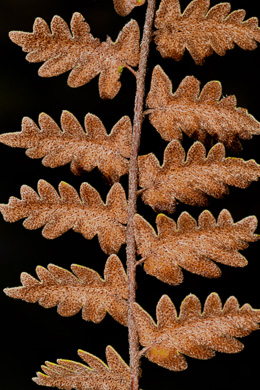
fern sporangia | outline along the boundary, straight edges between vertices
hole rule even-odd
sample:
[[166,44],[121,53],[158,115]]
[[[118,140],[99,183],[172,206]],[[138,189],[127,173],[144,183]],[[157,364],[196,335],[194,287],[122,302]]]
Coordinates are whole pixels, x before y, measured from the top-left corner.
[[[35,262],[37,278],[26,272],[21,273],[21,286],[4,288],[6,296],[54,309],[63,317],[82,316],[87,330],[96,323],[98,328],[110,321],[128,331],[129,366],[118,335],[118,345],[112,345],[110,331],[106,332],[107,342],[100,350],[103,356],[92,354],[84,338],[79,355],[84,363],[59,358],[56,363],[46,362],[33,380],[37,385],[68,390],[140,390],[139,381],[146,381],[146,371],[141,369],[141,359],[156,364],[162,378],[162,367],[171,371],[182,371],[195,363],[190,358],[209,360],[219,351],[227,354],[240,352],[244,346],[238,338],[245,337],[260,326],[260,309],[255,309],[232,296],[220,297],[216,280],[231,272],[243,268],[248,264],[246,249],[259,239],[256,216],[248,214],[242,203],[238,205],[241,212],[228,211],[224,204],[226,195],[235,202],[234,196],[260,178],[260,166],[251,156],[242,157],[242,142],[260,134],[260,123],[244,108],[237,105],[242,97],[223,93],[226,81],[203,80],[197,75],[178,73],[177,61],[193,61],[199,65],[224,55],[236,45],[243,50],[255,50],[260,39],[260,30],[257,17],[245,18],[245,10],[232,11],[229,3],[210,4],[210,0],[193,0],[189,4],[183,0],[109,0],[116,18],[126,17],[120,28],[105,39],[96,37],[96,31],[82,9],[71,16],[70,21],[57,15],[50,19],[37,17],[32,32],[10,31],[10,40],[21,47],[30,63],[42,63],[38,71],[39,76],[49,78],[70,72],[65,90],[78,87],[87,95],[93,87],[101,100],[102,107],[117,102],[109,112],[92,113],[84,102],[78,102],[84,109],[84,127],[79,115],[68,107],[62,112],[59,124],[52,112],[40,114],[37,122],[29,116],[23,117],[21,130],[0,134],[0,144],[24,149],[27,156],[33,159],[41,159],[44,167],[57,169],[59,182],[37,178],[38,184],[21,185],[20,198],[12,195],[6,204],[0,204],[0,210],[6,222],[22,221],[27,230],[43,229],[37,236],[44,247],[43,238],[64,240],[75,235],[72,231],[80,233],[78,240],[84,240],[84,250],[77,252],[77,245],[73,247],[73,265],[67,267],[66,252],[48,253],[45,265],[39,266]],[[120,118],[111,114],[131,92],[127,85],[135,80],[134,115],[125,112]],[[140,303],[139,294],[150,298],[156,311],[156,322]],[[184,300],[180,292],[187,280],[194,280],[197,287],[196,295],[186,290]],[[147,279],[156,289],[168,288],[167,293],[156,297],[145,288]],[[146,131],[163,146],[159,155],[147,136]],[[169,58],[150,66],[153,50],[157,57]],[[210,284],[211,292],[199,293],[204,280]],[[179,314],[174,295],[174,289],[182,300]],[[47,323],[44,335],[47,341],[52,325]],[[78,331],[70,329],[66,337],[73,339]],[[172,389],[177,374],[169,371]],[[214,210],[214,203],[223,198],[221,207]],[[72,180],[66,179],[58,175],[67,171]],[[94,346],[104,341],[93,335]],[[94,10],[100,0],[89,0]],[[89,251],[92,238],[97,246]],[[161,378],[158,388],[166,388]],[[113,119],[107,122],[106,113]],[[139,16],[144,15],[143,26]]]

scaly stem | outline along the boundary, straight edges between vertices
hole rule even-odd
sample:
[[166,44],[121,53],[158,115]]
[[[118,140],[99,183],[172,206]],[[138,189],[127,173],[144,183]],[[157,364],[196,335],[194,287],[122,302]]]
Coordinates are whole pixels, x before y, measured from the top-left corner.
[[136,213],[137,203],[138,169],[138,155],[143,117],[143,108],[145,92],[145,78],[147,66],[147,62],[149,51],[149,46],[152,35],[152,28],[156,5],[156,0],[148,0],[146,15],[140,51],[140,60],[137,75],[137,80],[134,115],[132,150],[129,166],[129,183],[128,206],[127,242],[127,264],[128,286],[128,318],[129,340],[130,365],[131,377],[131,381],[130,390],[139,390],[140,363],[139,344],[138,335],[132,309],[136,298],[136,248],[134,236],[133,218]]

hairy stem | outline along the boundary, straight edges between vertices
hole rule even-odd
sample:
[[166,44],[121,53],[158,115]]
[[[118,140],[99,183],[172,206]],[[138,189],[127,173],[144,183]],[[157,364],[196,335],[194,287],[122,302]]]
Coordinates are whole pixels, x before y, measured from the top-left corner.
[[143,108],[145,92],[145,78],[147,66],[147,62],[149,51],[149,46],[152,35],[152,28],[156,4],[156,0],[148,0],[146,15],[140,52],[140,60],[137,75],[137,81],[134,113],[133,132],[132,151],[130,159],[129,172],[128,216],[127,233],[127,264],[128,286],[128,300],[129,304],[128,309],[129,348],[130,356],[131,383],[130,390],[139,390],[140,363],[139,344],[137,330],[133,315],[133,305],[136,299],[136,248],[134,236],[133,218],[136,213],[137,205],[138,168],[138,155],[143,117]]

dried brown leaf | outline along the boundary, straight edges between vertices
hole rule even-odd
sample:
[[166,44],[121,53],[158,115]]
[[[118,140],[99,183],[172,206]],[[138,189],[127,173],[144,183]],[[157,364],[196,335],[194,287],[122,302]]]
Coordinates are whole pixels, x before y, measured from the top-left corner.
[[193,144],[189,150],[185,160],[185,152],[179,141],[173,140],[167,146],[164,153],[164,162],[161,167],[159,162],[153,153],[139,157],[139,185],[143,188],[142,197],[143,201],[157,211],[166,211],[172,214],[176,207],[176,198],[184,203],[196,206],[206,206],[208,203],[207,195],[217,198],[221,198],[228,193],[228,185],[243,188],[248,187],[252,181],[256,181],[260,176],[260,166],[253,160],[245,161],[239,158],[226,158],[224,145],[220,143],[211,148],[207,157],[205,147],[198,141]]
[[199,299],[193,294],[188,295],[181,304],[180,313],[178,317],[175,306],[167,295],[162,296],[157,305],[156,311],[157,319],[156,325],[150,315],[135,302],[134,312],[141,345],[147,348],[145,355],[149,360],[165,368],[175,371],[181,371],[187,369],[187,363],[183,354],[198,359],[209,359],[215,355],[215,351],[227,353],[235,353],[240,352],[243,348],[243,344],[234,337],[245,337],[253,331],[259,328],[258,323],[260,323],[260,310],[255,310],[247,303],[240,308],[237,299],[233,296],[228,299],[222,309],[222,304],[218,294],[212,293],[208,297],[205,303],[203,312],[201,312],[201,304]]
[[110,346],[106,346],[106,352],[107,366],[102,360],[91,354],[82,350],[77,351],[79,355],[88,365],[69,360],[62,359],[58,359],[57,364],[49,362],[45,362],[45,366],[40,367],[44,373],[38,372],[36,377],[32,380],[41,386],[56,387],[60,389],[69,390],[75,389],[78,390],[88,389],[95,390],[128,390],[130,385],[130,371],[129,367],[115,350]]
[[220,276],[221,272],[219,268],[213,261],[227,265],[237,267],[243,267],[247,264],[247,260],[237,251],[248,248],[248,242],[256,242],[260,237],[254,233],[257,226],[257,220],[255,216],[248,216],[235,224],[230,214],[225,208],[219,215],[217,221],[208,210],[203,211],[200,215],[197,223],[188,212],[183,212],[178,219],[177,223],[172,219],[163,214],[159,214],[156,219],[158,233],[157,235],[152,226],[143,218],[138,214],[134,216],[135,235],[138,254],[145,258],[144,269],[148,274],[156,277],[166,283],[173,285],[177,285],[183,282],[183,274],[181,268],[196,274],[211,278],[215,278]]
[[12,31],[9,35],[12,41],[22,47],[24,51],[29,53],[25,58],[30,62],[46,62],[39,68],[39,75],[43,77],[50,77],[59,75],[72,69],[68,79],[68,85],[72,87],[78,87],[87,83],[100,74],[99,81],[99,90],[101,98],[106,98],[110,99],[114,98],[120,89],[121,85],[119,80],[124,67],[131,66],[137,66],[139,62],[139,45],[140,33],[138,24],[134,19],[127,23],[119,34],[115,43],[108,37],[106,42],[101,43],[90,34],[90,28],[81,14],[75,13],[72,18],[71,23],[71,34],[68,26],[63,19],[58,16],[53,17],[51,24],[52,33],[45,21],[41,18],[37,18],[34,24],[33,33],[29,33],[18,31]]
[[83,170],[90,171],[97,166],[102,173],[113,182],[118,181],[120,177],[128,172],[128,158],[130,157],[132,132],[131,122],[128,116],[122,117],[115,125],[109,135],[107,133],[102,121],[96,116],[90,113],[85,116],[85,132],[75,117],[69,111],[63,111],[61,118],[61,123],[62,131],[51,117],[44,113],[39,116],[39,120],[40,130],[33,120],[27,117],[23,119],[21,132],[8,133],[0,135],[0,142],[13,147],[27,148],[26,154],[32,158],[43,158],[42,165],[54,168],[71,162],[71,169],[74,174],[78,174]]
[[122,16],[127,16],[136,6],[140,6],[144,4],[146,0],[113,0],[114,2],[114,7],[117,13]]
[[214,51],[221,56],[225,55],[226,51],[234,48],[236,43],[241,48],[245,50],[254,50],[257,46],[257,42],[260,42],[260,30],[258,27],[258,20],[255,16],[245,21],[245,11],[241,9],[230,13],[231,5],[228,3],[219,3],[210,9],[210,0],[193,0],[182,14],[179,0],[162,0],[159,8],[156,14],[155,25],[157,29],[156,33],[155,42],[160,53],[165,58],[172,58],[177,61],[182,58],[186,48],[197,64],[202,64],[205,58],[213,54]]
[[251,139],[253,135],[260,135],[260,124],[245,108],[236,108],[236,100],[235,96],[228,96],[221,99],[222,91],[221,83],[217,81],[209,81],[200,92],[200,82],[194,76],[187,76],[180,84],[175,93],[172,93],[172,84],[170,80],[158,64],[153,72],[150,91],[147,97],[147,104],[149,108],[149,119],[152,124],[166,141],[170,141],[174,139],[182,140],[182,131],[188,135],[202,142],[206,141],[208,135],[216,138],[227,147],[237,149],[241,149],[241,145],[238,139]]
[[58,305],[58,313],[63,316],[67,317],[75,315],[82,309],[82,318],[87,321],[91,321],[98,323],[102,321],[106,315],[106,311],[117,321],[124,325],[127,325],[127,277],[121,262],[116,255],[111,255],[106,262],[103,280],[96,271],[86,267],[74,264],[71,267],[74,274],[62,268],[52,264],[48,264],[48,269],[38,266],[36,270],[39,281],[26,273],[21,273],[21,279],[22,287],[7,288],[3,291],[10,297],[24,300],[31,303],[37,303],[46,308],[50,308]]
[[108,254],[117,253],[126,239],[126,229],[125,225],[127,221],[127,203],[125,193],[123,188],[120,183],[115,183],[111,188],[107,196],[106,205],[102,200],[97,190],[87,183],[83,183],[80,188],[80,197],[75,189],[64,181],[59,184],[59,195],[55,189],[48,183],[41,179],[38,183],[38,188],[39,196],[31,187],[24,185],[21,188],[21,200],[15,197],[11,197],[8,204],[1,204],[0,209],[6,222],[15,222],[21,219],[26,218],[23,224],[25,228],[32,230],[37,229],[44,226],[42,233],[45,238],[52,239],[58,237],[71,229],[82,234],[87,239],[92,239],[97,233],[101,249]]
[[51,30],[42,18],[36,18],[33,27],[33,33],[17,31],[10,31],[9,36],[13,42],[22,47],[23,51],[27,53],[26,59],[30,62],[45,62],[39,70],[39,75],[43,77],[49,77],[56,76],[68,71],[78,65],[87,61],[89,56],[100,44],[99,39],[93,37],[90,33],[90,28],[88,24],[80,13],[77,12],[73,14],[71,21],[71,33],[66,22],[59,16],[54,16],[51,22]]

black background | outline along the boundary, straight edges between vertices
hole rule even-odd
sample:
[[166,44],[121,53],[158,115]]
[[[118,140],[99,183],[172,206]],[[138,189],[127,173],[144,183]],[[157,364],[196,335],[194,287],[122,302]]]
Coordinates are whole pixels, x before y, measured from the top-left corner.
[[[113,101],[102,101],[99,97],[96,78],[87,85],[76,89],[69,88],[66,83],[68,74],[48,79],[41,78],[36,74],[40,64],[31,64],[24,60],[25,54],[8,39],[8,31],[13,30],[31,31],[35,17],[40,16],[49,23],[55,14],[60,15],[68,24],[74,11],[82,13],[91,27],[93,35],[105,40],[107,34],[114,40],[126,22],[132,18],[137,19],[141,26],[144,18],[145,6],[136,9],[125,19],[115,13],[112,0],[76,0],[66,3],[56,0],[1,0],[0,9],[1,68],[0,77],[0,132],[20,131],[22,116],[28,116],[36,121],[40,112],[46,112],[58,122],[63,109],[71,111],[83,125],[85,113],[90,112],[100,117],[108,130],[124,115],[133,116],[135,81],[133,75],[124,69],[122,76],[122,89]],[[10,299],[1,292],[1,375],[0,388],[7,390],[31,390],[39,388],[31,379],[45,360],[55,361],[58,357],[81,361],[76,352],[79,348],[88,351],[105,360],[105,348],[109,343],[120,353],[124,360],[128,362],[127,330],[107,315],[104,321],[97,325],[83,321],[80,313],[70,318],[64,318],[56,314],[56,308],[45,310],[37,304],[33,305]],[[71,231],[54,240],[47,240],[42,237],[40,230],[28,231],[22,227],[22,223],[8,224],[0,219],[0,245],[1,289],[20,285],[19,274],[24,271],[35,275],[35,266],[53,263],[68,269],[73,262],[93,268],[102,275],[107,256],[100,250],[97,238],[87,242],[81,235]],[[143,359],[143,373],[140,385],[144,390],[181,388],[187,390],[195,386],[203,390],[256,388],[259,381],[259,358],[260,332],[255,332],[244,340],[245,348],[242,353],[234,355],[217,354],[212,360],[202,361],[188,358],[189,370],[179,373],[173,373]],[[186,75],[195,75],[203,85],[210,80],[220,80],[223,86],[223,97],[234,93],[238,100],[238,106],[247,108],[260,121],[259,95],[260,87],[260,47],[252,52],[245,52],[237,47],[221,58],[215,54],[207,59],[202,67],[196,66],[187,51],[181,62],[177,63],[170,59],[163,60],[152,43],[147,80],[147,91],[152,70],[156,64],[160,63],[173,82],[173,91]],[[154,317],[157,303],[162,294],[167,293],[178,307],[187,294],[194,293],[203,301],[213,291],[219,293],[223,302],[231,295],[235,295],[241,304],[248,302],[255,308],[260,307],[259,280],[259,243],[254,243],[243,253],[250,263],[245,269],[238,269],[222,266],[223,276],[216,280],[209,280],[184,271],[184,283],[177,287],[171,287],[144,273],[141,267],[138,271],[137,301]],[[0,145],[0,202],[7,203],[10,195],[19,197],[21,184],[26,184],[36,188],[38,179],[45,179],[57,188],[59,182],[63,180],[73,185],[78,190],[82,181],[87,181],[99,190],[104,200],[110,186],[96,169],[79,177],[73,176],[68,166],[52,169],[43,167],[40,160],[30,160],[23,151]],[[221,200],[212,199],[208,208],[216,217],[223,208],[229,209],[235,221],[253,214],[260,218],[259,196],[260,192],[260,182],[255,182],[246,190],[231,188],[230,194]],[[146,119],[144,123],[140,155],[153,151],[161,161],[166,144]],[[255,137],[250,141],[243,142],[244,149],[240,156],[247,160],[252,158],[260,163],[260,137]],[[259,5],[254,1],[232,0],[232,10],[242,8],[247,9],[247,18],[260,15]],[[137,210],[154,225],[155,213],[139,201]],[[185,209],[197,218],[202,209],[179,204],[174,219]],[[125,265],[125,245],[119,251],[119,256]],[[186,151],[192,142],[184,136],[184,144]],[[127,177],[122,177],[121,182],[127,190]],[[184,9],[188,1],[180,1]],[[218,1],[211,1],[212,6]]]

